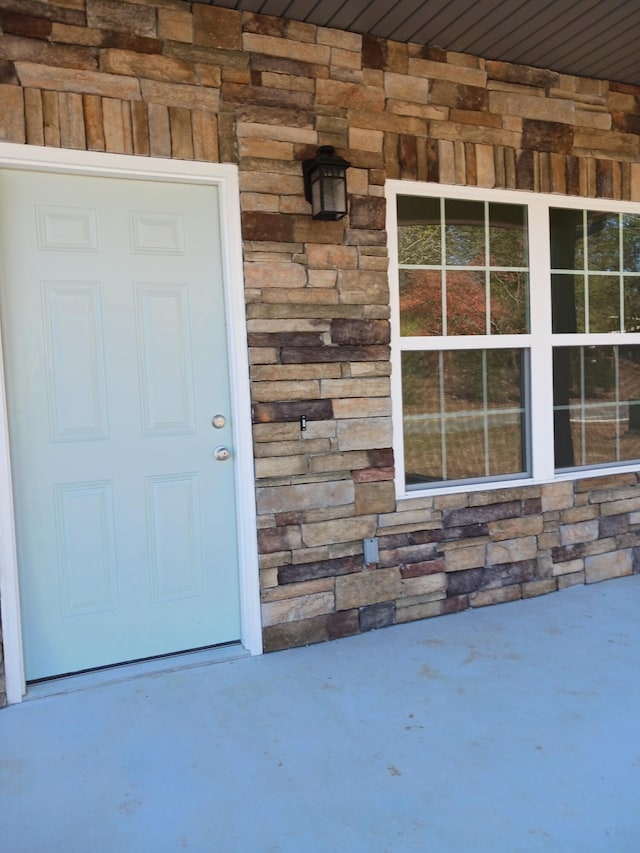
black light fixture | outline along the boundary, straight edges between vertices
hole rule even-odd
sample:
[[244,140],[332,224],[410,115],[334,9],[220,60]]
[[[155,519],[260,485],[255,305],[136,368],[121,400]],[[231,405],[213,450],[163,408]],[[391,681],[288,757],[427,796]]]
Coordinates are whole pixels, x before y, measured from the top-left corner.
[[312,219],[336,221],[342,218],[347,214],[346,170],[352,164],[336,155],[334,146],[321,146],[318,150],[315,158],[303,160],[303,172],[305,192],[305,197],[312,207]]

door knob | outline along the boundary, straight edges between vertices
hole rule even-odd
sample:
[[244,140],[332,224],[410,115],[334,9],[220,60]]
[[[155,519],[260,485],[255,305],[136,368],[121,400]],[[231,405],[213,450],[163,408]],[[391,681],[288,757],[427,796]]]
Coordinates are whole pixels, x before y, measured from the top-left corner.
[[213,455],[215,459],[219,461],[225,461],[229,459],[231,455],[230,451],[227,447],[223,446],[219,446],[215,448]]

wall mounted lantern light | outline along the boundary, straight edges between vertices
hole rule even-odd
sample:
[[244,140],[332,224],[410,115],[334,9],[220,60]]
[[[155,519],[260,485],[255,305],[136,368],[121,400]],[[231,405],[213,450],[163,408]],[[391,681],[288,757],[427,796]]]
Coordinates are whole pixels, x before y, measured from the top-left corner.
[[305,192],[305,197],[312,207],[312,218],[320,220],[339,220],[347,214],[346,170],[352,164],[336,155],[335,150],[332,146],[321,146],[318,150],[315,158],[303,160],[303,172]]

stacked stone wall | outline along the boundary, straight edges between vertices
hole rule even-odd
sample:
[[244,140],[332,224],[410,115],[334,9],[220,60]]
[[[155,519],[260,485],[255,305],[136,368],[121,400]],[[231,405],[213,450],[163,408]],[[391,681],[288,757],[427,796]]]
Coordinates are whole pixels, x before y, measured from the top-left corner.
[[[389,310],[384,185],[388,178],[640,201],[640,89],[298,23],[174,0],[0,0],[0,140],[34,145],[235,164],[239,167],[256,466],[256,491],[265,648],[269,650],[339,637],[387,625],[538,594],[637,571],[640,494],[636,474],[396,501],[390,411]],[[313,222],[303,191],[301,161],[327,143],[348,159],[349,217],[339,222]],[[380,562],[363,565],[363,538],[379,537]]]

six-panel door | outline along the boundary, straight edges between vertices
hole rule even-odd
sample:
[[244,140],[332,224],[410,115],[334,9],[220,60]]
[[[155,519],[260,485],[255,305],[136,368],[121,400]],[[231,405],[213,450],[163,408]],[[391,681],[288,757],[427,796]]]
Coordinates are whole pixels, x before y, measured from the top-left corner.
[[[216,446],[231,447],[228,373],[217,192],[213,186],[5,170],[0,175],[0,301],[8,402],[26,670],[28,680],[237,640],[240,634],[233,455],[225,462],[213,458]],[[223,414],[225,425],[214,429],[212,419]]]

